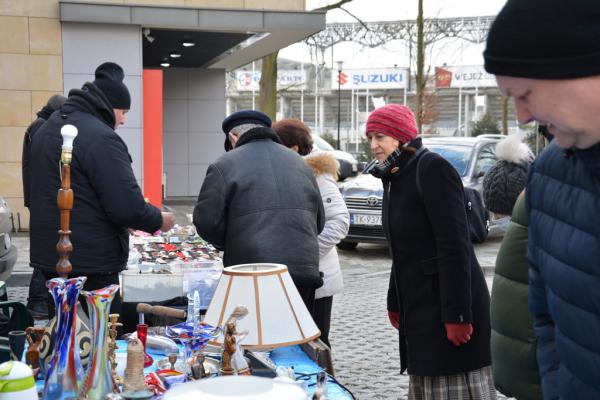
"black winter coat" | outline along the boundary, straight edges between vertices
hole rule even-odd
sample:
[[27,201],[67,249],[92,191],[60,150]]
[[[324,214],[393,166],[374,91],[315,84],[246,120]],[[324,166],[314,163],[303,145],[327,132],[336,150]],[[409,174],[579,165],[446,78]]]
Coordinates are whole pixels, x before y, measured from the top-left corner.
[[325,216],[320,193],[313,173],[299,155],[280,144],[277,136],[270,128],[255,128],[243,134],[237,143],[235,149],[223,155],[208,168],[194,211],[194,223],[200,236],[224,251],[224,266],[248,263],[280,263],[286,265],[295,283],[308,286],[320,287],[323,282],[318,269],[319,252],[317,237],[324,227]]
[[46,121],[54,111],[60,107],[54,108],[49,103],[37,113],[37,118],[30,124],[26,130],[24,137],[22,151],[22,174],[24,198],[24,205],[29,208],[30,202],[30,154],[31,142],[37,131]]
[[[432,153],[423,159],[420,167],[422,199],[416,189],[416,157],[405,152],[400,156],[395,173],[389,173],[384,179],[383,223],[393,259],[393,263],[388,294],[388,311],[400,311],[400,331],[401,371],[407,367],[409,375],[432,376],[457,374],[477,369],[491,364],[490,343],[489,292],[469,238],[462,183],[455,169],[442,157]],[[447,338],[444,323],[456,323],[469,322],[474,326],[471,341],[456,348]],[[411,144],[415,147],[421,147],[421,139],[415,139]]]
[[118,272],[126,266],[129,251],[127,227],[154,233],[162,224],[162,217],[158,208],[146,203],[131,168],[131,159],[126,144],[113,130],[115,121],[112,109],[104,95],[92,83],[86,83],[82,90],[72,90],[67,101],[59,111],[54,113],[34,136],[31,148],[30,253],[31,266],[49,272],[54,272],[58,258],[55,246],[58,240],[59,212],[56,202],[57,192],[60,186],[60,157],[62,141],[60,130],[63,125],[72,123],[78,130],[78,135],[74,141],[71,169],[71,184],[74,194],[74,202],[71,214],[71,241],[74,248],[70,258],[73,267],[73,275],[89,275]]

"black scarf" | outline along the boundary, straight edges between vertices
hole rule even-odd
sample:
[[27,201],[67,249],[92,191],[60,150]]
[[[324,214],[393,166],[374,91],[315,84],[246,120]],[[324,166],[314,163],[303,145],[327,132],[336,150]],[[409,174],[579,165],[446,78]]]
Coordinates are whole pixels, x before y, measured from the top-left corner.
[[417,138],[403,145],[403,147],[412,147],[418,150],[414,154],[406,151],[403,151],[399,148],[395,150],[381,163],[379,163],[375,160],[368,164],[365,168],[363,172],[368,173],[382,180],[390,179],[392,175],[403,169],[418,157],[425,149],[422,145],[421,138]]

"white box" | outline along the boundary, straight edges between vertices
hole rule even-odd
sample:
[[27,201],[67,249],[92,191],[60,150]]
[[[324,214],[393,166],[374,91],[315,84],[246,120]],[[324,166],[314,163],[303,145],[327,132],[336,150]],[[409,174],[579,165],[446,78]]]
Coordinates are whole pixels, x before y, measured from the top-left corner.
[[145,274],[141,274],[136,270],[126,270],[121,273],[121,292],[123,302],[150,302],[167,300],[184,295],[183,289],[184,273],[159,274],[149,273]]

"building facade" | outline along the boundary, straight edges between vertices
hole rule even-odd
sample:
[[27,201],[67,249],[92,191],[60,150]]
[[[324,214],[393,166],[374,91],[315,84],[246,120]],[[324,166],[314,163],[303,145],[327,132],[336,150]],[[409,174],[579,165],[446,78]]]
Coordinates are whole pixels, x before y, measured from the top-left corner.
[[325,13],[305,12],[305,0],[106,0],[98,1],[20,0],[1,0],[0,5],[0,162],[0,195],[6,199],[13,213],[16,229],[28,229],[28,213],[23,204],[21,173],[21,148],[25,130],[51,95],[68,91],[92,80],[95,67],[106,61],[115,61],[125,69],[125,82],[131,93],[132,105],[125,125],[117,130],[127,144],[133,160],[133,169],[140,185],[151,202],[159,205],[163,196],[196,196],[208,165],[223,153],[223,134],[219,127],[226,113],[225,84],[227,72],[304,38],[325,28]]

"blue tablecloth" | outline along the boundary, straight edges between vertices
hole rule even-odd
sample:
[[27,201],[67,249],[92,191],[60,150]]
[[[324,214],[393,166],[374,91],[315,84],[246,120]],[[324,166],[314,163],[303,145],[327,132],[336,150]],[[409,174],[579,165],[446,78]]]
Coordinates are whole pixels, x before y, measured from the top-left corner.
[[[309,396],[313,394],[316,381],[316,374],[323,370],[302,350],[300,346],[290,346],[276,349],[271,352],[271,358],[277,366],[293,367],[296,374],[297,380],[307,380]],[[328,381],[327,394],[327,398],[331,400],[344,400],[354,398],[331,378]],[[160,360],[167,357],[150,349],[147,351],[154,358],[154,364],[144,370],[146,374],[157,370],[156,364]],[[125,340],[117,340],[118,348],[117,353],[126,353],[127,344]],[[44,383],[42,379],[35,382],[38,389],[42,391]]]

